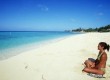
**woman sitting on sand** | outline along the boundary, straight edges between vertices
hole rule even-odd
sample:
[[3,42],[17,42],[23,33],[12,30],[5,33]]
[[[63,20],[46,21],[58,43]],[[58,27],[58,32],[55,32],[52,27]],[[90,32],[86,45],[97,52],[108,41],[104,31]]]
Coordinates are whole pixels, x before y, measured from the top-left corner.
[[110,46],[106,43],[104,42],[100,42],[98,46],[99,53],[96,60],[95,60],[91,58],[90,58],[84,62],[85,66],[85,67],[82,71],[89,73],[91,73],[101,75],[105,74],[106,63],[107,59],[107,55],[105,51],[105,50],[109,51]]

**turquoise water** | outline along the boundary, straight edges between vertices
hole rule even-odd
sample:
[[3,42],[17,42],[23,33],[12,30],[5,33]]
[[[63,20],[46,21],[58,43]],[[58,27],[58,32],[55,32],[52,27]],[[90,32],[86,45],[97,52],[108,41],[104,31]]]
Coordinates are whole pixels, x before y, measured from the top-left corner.
[[[4,55],[4,53],[6,57],[7,53],[9,56],[9,53],[15,53],[15,51],[17,55],[17,52],[21,51],[20,50],[16,48],[21,46],[23,45],[27,45],[29,44],[40,43],[41,42],[50,40],[63,37],[66,36],[78,34],[78,33],[65,32],[55,31],[43,31],[29,32],[22,32],[24,31],[20,32],[11,32],[7,31],[9,32],[0,32],[0,54]],[[29,50],[30,47],[31,46],[27,46]],[[14,48],[13,49],[13,50],[10,49]]]
[[1,47],[0,45],[0,51],[2,49],[6,49],[12,47],[16,47],[22,45],[31,43],[44,41],[50,39],[56,38],[64,36],[70,35],[73,33],[65,32],[56,32],[42,31],[38,31],[36,32],[0,32],[0,43]]

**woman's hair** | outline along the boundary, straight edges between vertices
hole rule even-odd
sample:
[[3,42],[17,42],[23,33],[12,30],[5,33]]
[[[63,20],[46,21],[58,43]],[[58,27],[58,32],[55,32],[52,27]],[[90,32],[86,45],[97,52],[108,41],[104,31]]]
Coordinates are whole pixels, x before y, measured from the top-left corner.
[[110,47],[110,46],[108,46],[110,45],[105,42],[100,42],[99,44],[102,48],[103,46],[105,51],[107,49],[108,52]]

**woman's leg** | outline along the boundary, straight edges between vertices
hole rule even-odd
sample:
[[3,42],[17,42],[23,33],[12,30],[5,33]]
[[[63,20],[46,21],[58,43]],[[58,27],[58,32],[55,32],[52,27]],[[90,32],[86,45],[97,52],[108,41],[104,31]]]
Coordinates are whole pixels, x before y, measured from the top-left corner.
[[89,68],[85,67],[87,68],[85,68],[82,70],[88,73],[100,74],[101,75],[105,74],[105,72],[99,69]]
[[83,63],[85,64],[87,68],[91,68],[95,67],[95,63],[90,61],[91,60],[87,60]]

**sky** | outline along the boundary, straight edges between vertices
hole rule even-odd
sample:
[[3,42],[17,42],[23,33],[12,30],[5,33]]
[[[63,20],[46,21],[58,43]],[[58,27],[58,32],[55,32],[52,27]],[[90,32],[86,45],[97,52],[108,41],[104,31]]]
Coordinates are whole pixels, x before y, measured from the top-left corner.
[[93,28],[105,26],[109,24],[110,24],[110,0],[0,0],[0,31],[61,31],[74,29],[79,28]]

